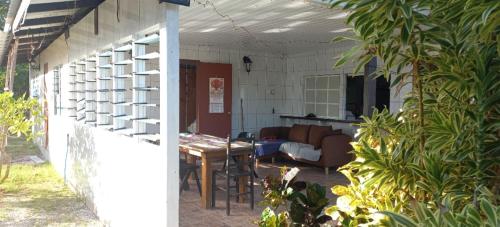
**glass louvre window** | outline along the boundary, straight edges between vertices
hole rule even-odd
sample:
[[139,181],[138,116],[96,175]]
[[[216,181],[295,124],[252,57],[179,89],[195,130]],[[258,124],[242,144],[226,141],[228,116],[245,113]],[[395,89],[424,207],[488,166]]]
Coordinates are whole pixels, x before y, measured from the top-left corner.
[[76,91],[75,89],[76,97],[77,116],[75,120],[83,122],[84,121],[86,117],[85,110],[86,106],[85,99],[85,79],[86,81],[85,74],[85,63],[84,59],[81,60],[77,62],[75,67],[76,69],[76,81],[75,79],[76,87]]
[[143,137],[146,139],[159,133],[159,112],[158,108],[159,104],[159,87],[156,85],[159,84],[159,34],[151,34],[135,41],[133,47],[134,62],[133,65],[134,72],[133,77],[133,123],[134,135]]
[[76,66],[74,63],[70,63],[69,67],[68,82],[68,110],[68,117],[72,118],[76,118],[77,116],[76,112],[77,106],[76,82]]
[[112,116],[113,120],[113,126],[112,130],[124,135],[133,135],[132,122],[132,91],[128,88],[132,87],[132,51],[133,45],[130,43],[126,43],[113,49],[112,59],[113,67],[112,98],[113,110]]
[[[123,135],[136,137],[141,140],[157,143],[159,138],[160,112],[159,107],[160,103],[159,84],[160,79],[159,60],[160,56],[159,49],[160,34],[156,33],[143,34],[137,39],[117,45],[109,49],[99,50],[94,54],[87,56],[69,64],[68,93],[67,101],[68,105],[68,116],[75,118],[78,122],[112,131]],[[60,80],[54,83],[54,94],[61,94],[60,74],[54,76]]]
[[112,50],[106,50],[102,52],[97,54],[97,78],[96,76],[97,84],[97,97],[96,101],[97,105],[97,126],[110,130],[112,129],[112,106],[111,102],[112,82],[112,57],[113,53]]
[[54,94],[60,95],[60,66],[58,66],[54,68],[53,75],[54,75],[53,80],[53,90]]
[[94,126],[96,125],[96,58],[90,55],[85,61],[85,118],[85,123]]
[[60,72],[61,68],[60,66],[56,66],[53,70],[53,86],[54,106],[54,114],[56,115],[61,114],[61,90],[60,81],[61,83]]
[[305,77],[304,104],[304,115],[313,114],[318,117],[339,118],[340,94],[340,75],[336,75],[330,75],[308,76]]

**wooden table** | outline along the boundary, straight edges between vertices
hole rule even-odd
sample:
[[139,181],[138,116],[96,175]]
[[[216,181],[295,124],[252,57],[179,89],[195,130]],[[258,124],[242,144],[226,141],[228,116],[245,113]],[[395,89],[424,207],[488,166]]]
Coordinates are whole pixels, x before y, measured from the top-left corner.
[[[226,160],[226,151],[227,147],[225,138],[218,137],[202,134],[189,134],[181,133],[179,136],[179,150],[186,154],[200,158],[202,162],[202,171],[201,175],[202,185],[202,190],[201,206],[204,208],[210,208],[212,199],[212,190],[211,186],[212,176],[212,161]],[[251,144],[240,141],[231,143],[231,152],[236,152],[241,154],[239,159],[246,160],[251,152]],[[246,192],[247,177],[241,177],[239,180],[239,192]],[[238,202],[244,202],[244,198],[240,197]]]

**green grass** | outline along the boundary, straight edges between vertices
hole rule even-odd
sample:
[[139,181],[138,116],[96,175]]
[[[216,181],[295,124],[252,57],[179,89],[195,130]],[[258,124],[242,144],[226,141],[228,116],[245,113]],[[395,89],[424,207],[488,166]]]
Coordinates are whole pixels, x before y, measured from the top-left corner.
[[4,194],[11,194],[15,193],[30,194],[34,196],[42,196],[49,195],[45,193],[55,193],[62,196],[70,196],[74,194],[67,188],[62,180],[50,164],[45,163],[40,165],[22,164],[16,164],[12,165],[9,177],[4,183],[0,185],[0,188]]
[[[10,174],[6,181],[0,184],[0,224],[5,223],[17,225],[58,225],[92,225],[87,221],[95,222],[94,218],[84,205],[81,199],[77,196],[65,185],[63,180],[49,163],[38,164],[40,165],[26,164],[12,164]],[[42,156],[35,145],[20,138],[9,138],[9,145],[6,150],[14,158],[18,158],[27,155],[35,155]],[[79,215],[83,209],[87,215]],[[24,212],[23,217],[18,216]]]
[[8,146],[6,147],[7,151],[7,153],[11,155],[13,159],[29,155],[39,155],[40,157],[40,153],[36,145],[31,142],[27,142],[24,138],[20,137],[9,137],[8,142]]

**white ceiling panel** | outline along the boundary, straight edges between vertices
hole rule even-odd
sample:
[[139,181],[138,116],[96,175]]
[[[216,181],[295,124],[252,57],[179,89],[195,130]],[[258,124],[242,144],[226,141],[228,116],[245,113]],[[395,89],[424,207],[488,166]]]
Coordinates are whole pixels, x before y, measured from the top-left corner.
[[219,46],[225,48],[246,48],[258,50],[269,50],[273,52],[285,54],[296,53],[311,50],[324,48],[331,45],[330,41],[336,36],[343,33],[331,31],[342,31],[349,32],[345,23],[346,15],[342,11],[330,8],[326,5],[301,0],[192,0],[191,7],[181,7],[180,13],[181,43],[189,45],[198,45]]

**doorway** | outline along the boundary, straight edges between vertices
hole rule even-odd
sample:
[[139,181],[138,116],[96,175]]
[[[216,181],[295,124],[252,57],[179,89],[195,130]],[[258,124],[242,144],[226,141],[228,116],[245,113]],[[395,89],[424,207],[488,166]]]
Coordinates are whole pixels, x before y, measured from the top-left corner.
[[225,137],[231,133],[232,85],[232,66],[229,64],[207,63],[189,60],[181,60],[180,65],[180,78],[179,82],[180,86],[179,119],[179,128],[180,132],[201,133],[221,137]]
[[196,122],[197,109],[196,100],[196,62],[186,61],[181,61],[180,66],[180,79],[179,84],[180,82],[179,94],[180,98],[179,107],[180,112],[179,119],[179,132],[198,132]]

